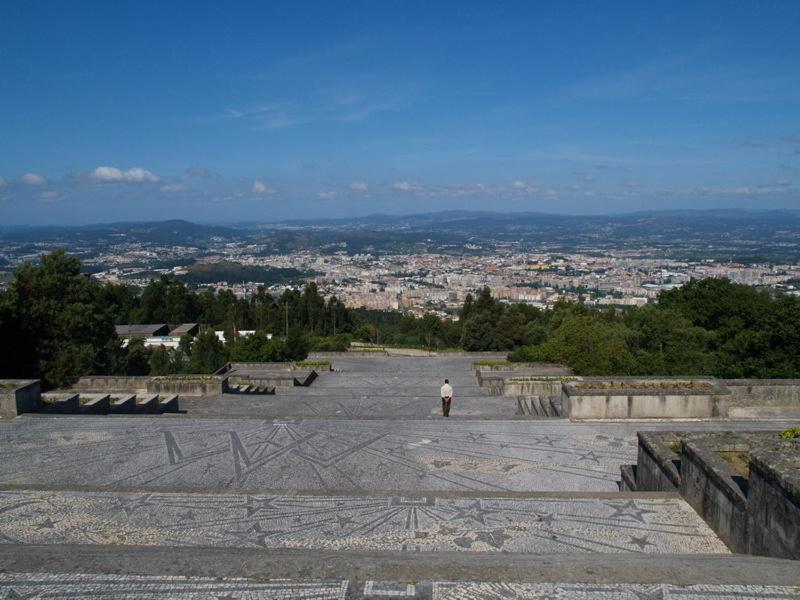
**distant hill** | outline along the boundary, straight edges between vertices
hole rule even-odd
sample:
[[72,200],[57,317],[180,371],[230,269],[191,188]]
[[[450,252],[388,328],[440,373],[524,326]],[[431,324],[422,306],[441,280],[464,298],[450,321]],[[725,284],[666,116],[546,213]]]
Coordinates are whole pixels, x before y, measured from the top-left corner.
[[166,221],[140,222],[125,222],[79,226],[16,227],[0,229],[0,240],[19,241],[62,240],[67,241],[102,242],[122,241],[128,238],[134,241],[162,244],[172,244],[205,246],[212,237],[234,239],[242,237],[241,231],[228,227],[213,225],[202,225],[183,220],[168,220]]
[[271,223],[243,223],[229,226],[196,224],[182,220],[134,223],[127,222],[76,227],[0,227],[0,241],[15,246],[16,254],[39,253],[44,248],[62,247],[88,258],[123,242],[197,247],[193,259],[213,254],[216,248],[230,242],[242,242],[252,246],[254,256],[310,250],[326,253],[408,253],[481,254],[493,252],[500,246],[539,252],[604,252],[614,249],[685,260],[707,258],[748,262],[800,262],[800,210],[757,210],[711,209],[650,211],[611,215],[564,215],[530,212],[515,213],[450,211],[405,215],[378,214],[352,218],[293,220]]
[[[431,227],[460,228],[476,226],[484,227],[489,226],[549,224],[557,223],[588,224],[617,223],[640,223],[654,220],[667,223],[683,222],[687,224],[716,223],[749,221],[779,223],[789,226],[800,226],[800,210],[705,209],[701,210],[664,210],[602,215],[569,215],[535,212],[448,211],[405,215],[376,214],[353,218],[319,219],[296,219],[283,221],[272,224],[299,227],[322,226],[328,225],[337,226],[350,225],[355,227],[376,226],[408,227],[414,229],[425,229]],[[271,224],[260,224],[260,228]]]

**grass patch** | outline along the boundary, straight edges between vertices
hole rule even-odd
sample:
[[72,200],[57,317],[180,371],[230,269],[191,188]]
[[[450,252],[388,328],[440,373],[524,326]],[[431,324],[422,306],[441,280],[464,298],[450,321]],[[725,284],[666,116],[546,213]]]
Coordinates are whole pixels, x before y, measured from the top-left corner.
[[800,438],[800,427],[793,427],[795,428],[790,428],[783,431],[778,434],[779,439],[788,439],[788,440]]
[[499,361],[493,361],[486,360],[482,361],[475,361],[472,363],[473,367],[488,366],[486,367],[503,366],[512,366],[512,362],[507,360]]
[[668,446],[672,452],[679,456],[681,456],[683,452],[683,444],[681,440],[676,440],[671,442],[667,443],[667,447]]
[[331,365],[331,362],[327,360],[311,361],[307,361],[297,361],[295,364],[300,367],[327,367]]
[[746,478],[749,478],[749,464],[750,460],[749,453],[738,451],[717,451],[720,457],[731,465],[732,469],[738,474]]

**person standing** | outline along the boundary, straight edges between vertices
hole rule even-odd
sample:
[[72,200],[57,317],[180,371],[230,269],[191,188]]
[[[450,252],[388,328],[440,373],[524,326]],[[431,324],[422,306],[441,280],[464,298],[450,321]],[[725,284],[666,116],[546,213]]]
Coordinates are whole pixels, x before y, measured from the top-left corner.
[[450,408],[453,394],[453,387],[449,384],[449,380],[445,379],[444,385],[440,389],[442,404],[442,409],[443,417],[449,417]]

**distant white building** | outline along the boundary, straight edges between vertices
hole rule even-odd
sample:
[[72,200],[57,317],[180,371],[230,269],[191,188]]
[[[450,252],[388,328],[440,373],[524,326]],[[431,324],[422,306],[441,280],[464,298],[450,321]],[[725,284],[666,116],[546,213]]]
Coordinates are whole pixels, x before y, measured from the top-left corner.
[[[256,330],[238,330],[235,334],[239,337],[248,337],[251,335],[255,334]],[[219,330],[214,332],[216,336],[222,343],[226,343],[226,337],[224,331]],[[266,335],[268,340],[270,340],[274,337],[272,333],[267,333]]]

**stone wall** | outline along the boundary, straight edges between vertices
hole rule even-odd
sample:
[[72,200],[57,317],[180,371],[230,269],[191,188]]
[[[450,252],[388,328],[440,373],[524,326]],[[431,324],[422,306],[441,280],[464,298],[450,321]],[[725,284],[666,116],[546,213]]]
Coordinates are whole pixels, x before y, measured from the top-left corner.
[[227,378],[216,376],[201,376],[197,378],[193,378],[190,376],[177,376],[175,377],[166,376],[151,378],[147,383],[147,392],[151,394],[162,394],[166,395],[175,394],[183,396],[220,396],[227,388]]
[[728,404],[733,407],[751,406],[755,405],[762,406],[787,406],[800,407],[800,380],[784,379],[771,379],[767,380],[749,379],[736,379],[732,380],[722,380],[720,383],[727,387],[731,393]]
[[[776,432],[643,432],[639,432],[639,456],[635,471],[636,492],[665,491],[666,483],[676,483],[678,491],[734,552],[756,554],[782,558],[800,559],[800,441],[780,440]],[[622,469],[620,489],[632,489],[630,470]],[[736,469],[723,456],[748,456],[747,467],[741,461]],[[680,455],[669,447],[676,438],[681,441]]]
[[668,432],[638,432],[638,451],[636,475],[636,490],[673,492],[677,490],[680,484],[680,455],[669,444],[681,444],[678,437]]
[[792,445],[786,444],[782,450],[769,449],[756,450],[750,454],[750,469],[748,501],[750,508],[748,524],[750,535],[750,553],[800,560],[800,442]]
[[[592,383],[602,385],[604,381],[593,380],[564,383],[565,407],[570,418],[576,420],[593,419],[702,418],[725,417],[727,413],[729,391],[709,380],[691,380],[675,378],[664,379],[614,378],[613,382],[620,385],[612,387],[591,389],[585,386]],[[682,387],[693,382],[698,387]],[[652,387],[657,383],[664,387]]]
[[150,376],[101,376],[95,375],[91,376],[82,377],[70,388],[77,391],[106,391],[110,392],[115,391],[121,392],[126,391],[142,391],[147,390],[148,383],[154,378]]
[[680,493],[717,534],[734,552],[745,553],[749,552],[748,523],[748,501],[741,485],[734,479],[735,475],[730,466],[709,447],[699,441],[685,442],[682,456]]
[[508,396],[534,395],[539,396],[562,396],[562,382],[549,380],[529,380],[517,381],[504,379],[502,394]]
[[487,364],[489,365],[473,364],[474,371],[505,372],[513,371],[516,372],[529,372],[544,375],[571,375],[571,370],[563,365],[553,363],[519,362],[520,363],[497,364]]

